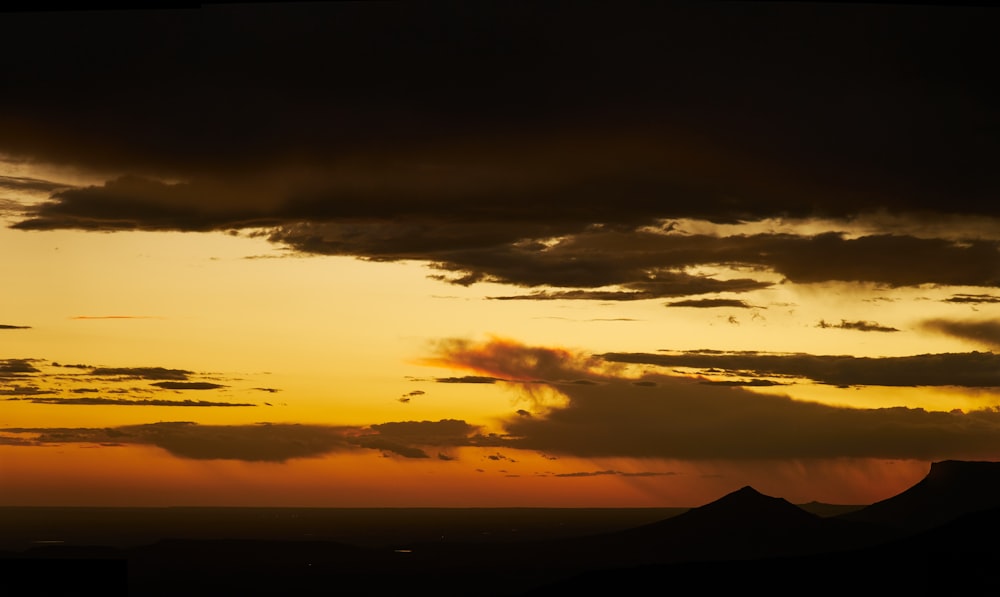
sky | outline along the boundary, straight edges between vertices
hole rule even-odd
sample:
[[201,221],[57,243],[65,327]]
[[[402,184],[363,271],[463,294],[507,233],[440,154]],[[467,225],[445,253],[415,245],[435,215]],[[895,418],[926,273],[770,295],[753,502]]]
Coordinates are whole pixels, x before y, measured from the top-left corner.
[[1000,460],[1000,178],[1000,98],[989,76],[999,13],[988,7],[912,4],[765,2],[583,3],[314,3],[204,4],[178,10],[6,12],[0,85],[0,506],[683,507],[700,505],[745,485],[794,502],[865,504],[890,497],[921,479],[935,460]]

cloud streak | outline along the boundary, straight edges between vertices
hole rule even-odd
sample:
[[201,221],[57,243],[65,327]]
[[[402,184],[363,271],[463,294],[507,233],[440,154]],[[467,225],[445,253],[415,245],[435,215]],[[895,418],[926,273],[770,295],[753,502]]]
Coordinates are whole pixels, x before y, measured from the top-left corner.
[[0,359],[0,378],[13,378],[29,376],[40,372],[40,370],[32,364],[36,360],[32,359],[18,359]]
[[223,388],[228,386],[209,382],[194,382],[172,381],[161,381],[150,384],[161,389],[174,390],[210,390]]
[[610,362],[719,370],[731,373],[751,372],[759,376],[793,376],[838,386],[857,386],[864,385],[913,387],[932,386],[1000,387],[1000,355],[980,352],[927,354],[899,357],[856,357],[848,355],[815,355],[800,353],[732,352],[708,350],[676,353],[605,353],[601,357]]
[[[406,458],[429,458],[423,447],[454,447],[484,443],[476,435],[479,428],[460,420],[410,421],[384,423],[367,427],[279,423],[260,423],[252,425],[202,425],[192,422],[163,422],[148,424],[98,428],[7,428],[0,431],[16,445],[45,445],[71,443],[129,445],[151,445],[161,448],[178,457],[199,460],[241,460],[251,462],[283,462],[299,458],[311,458],[344,451],[375,450]],[[172,403],[171,406],[204,406],[190,400],[190,404]],[[226,402],[211,406],[236,406]]]
[[735,308],[753,308],[753,306],[748,304],[744,301],[736,299],[692,299],[668,302],[665,306],[670,307],[716,308],[730,307]]
[[69,318],[75,320],[118,320],[141,319],[163,319],[162,317],[154,316],[144,316],[122,315],[107,315],[105,316],[76,316]]
[[872,321],[847,321],[842,319],[839,324],[831,324],[822,319],[817,325],[817,327],[825,329],[831,328],[836,329],[843,329],[867,332],[897,332],[901,330],[888,326],[884,326]]
[[249,407],[257,405],[250,403],[241,403],[195,400],[134,399],[89,397],[85,398],[47,398],[11,398],[7,400],[20,400],[38,404],[77,406],[161,406],[172,407],[176,406],[183,407]]
[[158,367],[95,367],[90,371],[90,375],[95,376],[113,376],[134,379],[154,380],[183,381],[187,380],[194,372],[187,370]]
[[1000,350],[1000,322],[995,320],[983,321],[964,321],[945,319],[932,319],[922,322],[921,327],[924,329],[944,334],[953,337],[984,345],[996,350]]
[[542,476],[550,476],[560,478],[577,478],[586,477],[609,476],[636,477],[644,477],[673,476],[677,474],[673,472],[655,472],[651,471],[637,472],[624,472],[610,469],[608,470],[571,472],[569,473],[555,473],[547,475],[539,475]]

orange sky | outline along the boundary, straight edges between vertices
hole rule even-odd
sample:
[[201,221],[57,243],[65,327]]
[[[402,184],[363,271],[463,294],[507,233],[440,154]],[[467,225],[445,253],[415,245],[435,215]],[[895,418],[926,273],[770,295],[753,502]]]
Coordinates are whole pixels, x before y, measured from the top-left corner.
[[18,13],[0,54],[21,58],[4,67],[11,87],[0,99],[0,348],[0,505],[595,506],[696,506],[745,485],[798,502],[866,503],[890,496],[920,479],[934,460],[1000,460],[1000,219],[997,209],[995,99],[982,83],[983,47],[997,14],[972,8],[787,5],[674,5],[617,11],[493,6],[485,13],[321,3],[291,8],[267,4],[161,13]]

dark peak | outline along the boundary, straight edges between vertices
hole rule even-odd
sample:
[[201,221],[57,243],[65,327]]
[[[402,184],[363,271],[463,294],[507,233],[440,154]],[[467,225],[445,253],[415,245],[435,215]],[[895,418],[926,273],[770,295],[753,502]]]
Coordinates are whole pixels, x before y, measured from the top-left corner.
[[784,502],[783,498],[777,498],[765,495],[759,492],[751,486],[747,485],[722,497],[706,506],[721,503],[763,503],[772,502],[776,500]]
[[727,495],[734,496],[752,496],[769,497],[771,496],[766,496],[755,489],[751,486],[747,485],[740,489],[733,492]]
[[745,486],[740,489],[732,492],[706,505],[694,509],[688,513],[697,516],[707,516],[727,518],[734,517],[753,517],[763,519],[800,519],[815,518],[811,514],[781,498],[768,496],[761,493],[749,486]]
[[947,460],[933,463],[926,477],[912,489],[921,489],[941,491],[969,491],[978,492],[987,491],[995,496],[1000,495],[1000,462]]

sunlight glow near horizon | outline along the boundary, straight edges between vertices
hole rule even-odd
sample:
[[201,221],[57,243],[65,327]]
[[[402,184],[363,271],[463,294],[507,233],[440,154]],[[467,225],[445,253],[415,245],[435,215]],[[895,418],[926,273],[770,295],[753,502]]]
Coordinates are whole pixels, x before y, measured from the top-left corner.
[[871,460],[834,462],[764,463],[736,466],[730,463],[661,461],[641,466],[643,471],[653,467],[664,476],[629,476],[629,461],[618,459],[553,459],[524,451],[504,450],[506,461],[490,461],[494,450],[466,448],[457,453],[453,462],[389,458],[374,452],[297,459],[282,463],[178,459],[154,447],[66,445],[43,448],[0,446],[0,455],[10,490],[3,493],[3,506],[220,506],[391,507],[695,507],[750,483],[766,494],[780,495],[796,504],[815,500],[830,503],[863,504],[885,499],[914,484],[927,473],[927,465],[918,461],[885,461]]
[[[433,421],[458,418],[493,433],[518,409],[530,405],[516,386],[505,384],[446,384],[433,379],[477,373],[454,365],[428,366],[436,341],[446,338],[484,339],[497,335],[530,345],[566,348],[581,353],[715,350],[894,356],[970,350],[970,342],[919,329],[921,320],[958,314],[1000,315],[1000,304],[961,306],[943,302],[949,295],[982,293],[977,287],[894,288],[854,283],[790,284],[778,280],[768,289],[722,295],[747,302],[749,308],[699,308],[668,306],[672,298],[634,301],[494,300],[513,293],[510,285],[486,282],[466,287],[430,279],[437,271],[420,261],[376,262],[349,257],[296,255],[256,234],[153,232],[27,232],[0,228],[0,247],[13,258],[0,263],[0,278],[17,281],[18,291],[0,295],[2,322],[31,328],[6,332],[3,358],[34,358],[51,378],[38,389],[46,396],[83,397],[71,390],[131,392],[134,397],[252,403],[250,408],[31,404],[29,395],[3,404],[0,427],[102,427],[191,420],[207,425],[249,425],[261,422],[361,426],[388,421]],[[2,447],[0,469],[20,487],[2,498],[5,505],[93,503],[137,504],[358,505],[690,506],[707,501],[736,481],[705,481],[729,468],[688,463],[671,463],[683,476],[571,475],[629,468],[620,459],[615,465],[568,457],[554,463],[523,451],[501,472],[475,448],[454,449],[473,462],[407,461],[370,454],[325,456],[276,464],[229,461],[184,461],[152,447],[124,446],[88,450],[72,443],[57,448]],[[933,387],[843,389],[806,382],[749,390],[856,408],[912,407],[933,410],[972,410],[1000,404],[996,389]],[[872,463],[865,466],[889,478],[851,473],[845,464],[825,484],[813,476],[810,490],[792,490],[806,477],[762,465],[756,481],[778,493],[844,502],[881,499],[919,479],[922,463]],[[151,380],[92,381],[52,367],[54,363],[124,368],[158,367],[186,370],[223,388],[151,393]],[[861,334],[819,325],[875,319],[899,332]],[[421,486],[431,478],[433,482],[403,501],[388,497],[396,485]],[[700,267],[689,272],[723,278],[741,275],[721,267]],[[0,379],[7,396],[18,397],[19,377]],[[632,461],[638,473],[656,468],[656,462]],[[296,497],[269,488],[283,483]],[[94,478],[84,472],[98,466],[104,471]],[[659,368],[635,366],[634,374]],[[749,225],[725,233],[754,231]]]
[[[76,427],[139,424],[156,420],[196,420],[204,424],[250,424],[260,421],[363,425],[372,421],[462,419],[496,431],[493,421],[520,408],[517,389],[494,385],[433,383],[433,378],[463,373],[421,365],[437,337],[478,337],[495,332],[531,344],[568,347],[583,351],[716,349],[886,355],[963,349],[961,341],[906,330],[908,322],[949,309],[921,298],[942,293],[931,288],[893,291],[897,299],[878,320],[907,331],[856,338],[848,331],[817,328],[820,319],[872,317],[857,305],[888,291],[833,284],[791,288],[784,284],[745,295],[746,301],[766,309],[698,309],[664,306],[665,300],[619,302],[561,301],[497,301],[487,298],[510,290],[496,283],[463,288],[428,279],[429,269],[422,263],[373,263],[346,257],[245,259],[276,252],[266,240],[225,234],[34,232],[0,230],[0,241],[23,258],[5,262],[2,274],[32,292],[4,294],[0,310],[13,322],[32,326],[6,338],[6,355],[109,367],[157,366],[195,371],[229,387],[219,390],[174,392],[156,397],[256,403],[256,407],[210,408],[33,405],[24,401],[5,405],[2,425]],[[469,465],[433,462],[409,463],[392,473],[414,481],[443,466],[434,491],[413,498],[424,504],[614,505],[650,506],[699,502],[721,487],[697,490],[673,477],[632,478],[616,476],[575,479],[572,490],[564,477],[535,478],[525,469],[515,479],[469,472]],[[184,483],[192,485],[185,503],[237,503],[241,492],[208,482],[208,470],[262,496],[253,503],[285,502],[258,484],[271,477],[305,492],[293,505],[338,504],[335,488],[346,481],[332,471],[346,465],[352,472],[355,496],[343,504],[404,505],[377,497],[388,488],[375,474],[359,479],[375,456],[340,456],[271,465],[220,461],[182,463],[157,451],[156,462],[176,462],[155,477],[143,476],[142,484]],[[861,392],[807,384],[756,390],[863,408],[903,405],[946,410],[997,404],[997,395],[939,388],[866,388]],[[106,469],[136,472],[148,464],[152,448],[118,447]],[[338,482],[311,488],[305,474],[317,474],[324,461]],[[123,493],[141,503],[170,503],[138,487]],[[92,460],[71,443],[59,449],[85,469]],[[7,462],[4,474],[24,477],[29,486],[43,479]],[[572,458],[555,467],[566,472],[599,469]],[[873,499],[890,492],[853,490],[848,495]],[[6,503],[30,503],[29,494],[11,493]],[[37,465],[50,476],[55,462],[47,456]],[[102,493],[95,489],[91,499],[82,493],[72,499],[98,503]],[[115,486],[110,472],[93,482]],[[426,392],[403,404],[399,399],[416,390]],[[629,485],[650,488],[633,494],[623,488]],[[6,451],[29,454],[31,449],[7,447]],[[252,390],[258,387],[275,387],[275,394]],[[131,384],[148,388],[148,380]]]

